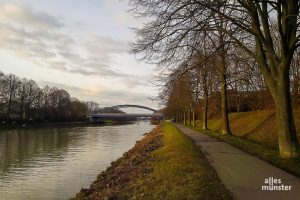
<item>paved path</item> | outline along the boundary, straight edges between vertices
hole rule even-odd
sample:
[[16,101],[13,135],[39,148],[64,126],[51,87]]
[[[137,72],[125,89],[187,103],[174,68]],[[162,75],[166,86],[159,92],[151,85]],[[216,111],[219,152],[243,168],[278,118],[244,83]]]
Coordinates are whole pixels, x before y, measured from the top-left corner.
[[[175,126],[191,138],[192,138],[197,145],[215,169],[219,177],[223,183],[233,194],[236,199],[241,200],[300,200],[300,179],[259,159],[240,150],[227,143],[223,142],[211,137],[180,125],[176,124]],[[262,191],[262,186],[267,185],[263,182],[270,177],[274,177],[272,178],[281,179],[281,184],[273,184],[280,187],[283,184],[285,186],[292,186],[290,191]]]

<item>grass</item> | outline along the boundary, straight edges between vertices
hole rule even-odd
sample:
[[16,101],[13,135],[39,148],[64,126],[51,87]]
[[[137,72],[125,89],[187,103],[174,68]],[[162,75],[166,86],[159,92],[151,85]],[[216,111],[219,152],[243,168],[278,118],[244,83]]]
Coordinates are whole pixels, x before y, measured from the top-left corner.
[[[233,113],[229,115],[230,125],[233,135],[247,139],[255,142],[261,144],[274,148],[277,148],[278,145],[276,127],[276,121],[275,112],[272,110],[265,110],[263,111],[243,112],[237,113]],[[208,126],[211,131],[221,132],[222,128],[222,119],[212,119],[208,121]],[[201,123],[200,121],[197,123]]]
[[[229,116],[230,125],[232,133],[235,136],[243,138],[272,148],[278,148],[278,143],[276,115],[274,110],[261,110],[259,111],[232,113]],[[210,130],[217,132],[221,132],[222,128],[222,119],[210,119],[208,122],[208,126]],[[296,108],[293,113],[297,132],[300,133],[300,108]],[[202,126],[202,122],[198,120],[197,124],[200,128]],[[299,141],[300,143],[300,134],[298,134]]]
[[210,165],[202,153],[198,149],[196,145],[186,136],[171,124],[166,122],[163,126],[163,142],[164,146],[153,152],[153,161],[151,164],[153,169],[152,173],[135,183],[132,187],[136,188],[134,196],[138,199],[219,199],[232,199],[231,194],[225,188],[217,176],[214,170]]
[[117,199],[166,200],[186,200],[205,199],[214,200],[221,199],[223,200],[232,199],[232,195],[224,186],[218,177],[216,173],[194,142],[170,123],[166,122],[159,125],[135,145],[132,149],[127,152],[102,173],[98,175],[97,179],[91,184],[90,188],[81,190],[74,199],[79,200],[86,199]]
[[[234,113],[230,114],[229,118],[231,123],[231,127],[233,131],[237,134],[242,135],[248,134],[253,131],[268,119],[275,114],[274,111],[270,110],[266,110],[264,111],[243,112],[238,113]],[[209,121],[208,125],[212,131],[221,131],[222,127],[222,120],[220,119],[213,119]]]
[[263,160],[288,172],[295,175],[296,176],[300,177],[300,157],[298,157],[294,159],[281,159],[279,155],[279,152],[277,148],[273,148],[267,145],[263,145],[237,136],[231,135],[222,135],[218,132],[210,130],[202,130],[201,128],[188,126],[188,127],[205,134],[212,136],[230,144]]

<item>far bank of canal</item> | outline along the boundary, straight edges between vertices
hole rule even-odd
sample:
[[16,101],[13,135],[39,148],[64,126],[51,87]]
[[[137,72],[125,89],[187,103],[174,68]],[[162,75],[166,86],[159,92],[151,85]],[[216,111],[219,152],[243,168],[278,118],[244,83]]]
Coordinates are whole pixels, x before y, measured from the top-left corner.
[[88,187],[96,177],[98,173],[110,166],[111,162],[122,156],[122,154],[134,146],[137,140],[141,139],[144,133],[150,131],[154,126],[150,125],[148,121],[143,121],[128,125],[94,127],[96,126],[86,127],[34,128],[19,130],[0,130],[0,193],[1,199],[11,199],[18,200],[29,199],[33,200],[38,199],[50,200],[54,199],[67,199],[72,197],[83,187]]

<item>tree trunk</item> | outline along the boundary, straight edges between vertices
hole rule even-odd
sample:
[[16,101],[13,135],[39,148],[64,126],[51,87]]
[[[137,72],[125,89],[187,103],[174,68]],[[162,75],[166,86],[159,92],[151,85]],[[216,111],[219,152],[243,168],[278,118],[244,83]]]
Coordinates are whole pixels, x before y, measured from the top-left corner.
[[296,156],[296,148],[298,143],[296,133],[292,110],[291,99],[289,88],[289,81],[282,77],[277,82],[277,88],[276,90],[272,89],[273,97],[275,102],[277,121],[277,127],[278,139],[280,155],[283,158],[292,158]]
[[[227,85],[226,74],[227,70],[226,55],[226,50],[224,44],[224,35],[220,30],[219,35],[219,41],[221,45],[223,45],[220,51],[220,60],[219,73],[221,81],[221,105],[222,119],[223,123],[222,134],[231,134],[231,132],[229,124],[228,110],[227,93]],[[221,16],[221,25],[219,26],[223,27],[223,20]]]
[[195,108],[193,108],[192,111],[192,126],[195,127],[196,127],[195,118]]
[[183,113],[181,113],[180,116],[180,122],[183,123],[184,121],[183,117]]
[[183,123],[185,126],[186,122],[186,114],[184,109],[183,111]]
[[231,132],[229,124],[228,109],[227,104],[228,106],[227,99],[227,88],[226,79],[226,75],[227,74],[223,73],[221,75],[221,103],[222,115],[223,127],[222,134],[231,134]]
[[191,112],[189,108],[188,110],[188,120],[190,126],[191,124]]
[[234,98],[235,96],[234,100],[235,98],[236,112],[240,112],[240,109],[241,101],[239,92],[236,87],[236,82],[235,84],[235,92],[234,90],[235,93]]
[[203,110],[203,122],[202,127],[204,130],[208,129],[208,91],[206,86],[204,89],[204,95]]
[[[297,154],[296,148],[298,143],[296,133],[292,109],[290,89],[290,79],[289,75],[290,65],[290,61],[289,56],[283,55],[280,63],[274,63],[272,67],[278,70],[272,74],[266,69],[266,63],[259,59],[257,59],[262,73],[263,73],[266,82],[275,103],[277,123],[277,130],[279,147],[280,157],[283,158],[295,158]],[[264,51],[257,45],[258,52],[263,55]]]
[[299,77],[298,75],[294,75],[292,85],[292,100],[293,100],[292,102],[294,107],[296,108],[298,105],[298,100],[299,84]]
[[21,120],[25,120],[26,116],[24,105],[25,103],[24,104],[25,99],[24,95],[25,96],[24,92],[25,94],[25,89],[23,85],[21,97],[20,108],[20,118]]
[[12,88],[11,82],[10,84],[10,89],[9,93],[10,91],[9,95],[8,106],[6,116],[6,117],[7,122],[10,118],[11,112],[12,96],[12,92],[13,92],[11,88]]

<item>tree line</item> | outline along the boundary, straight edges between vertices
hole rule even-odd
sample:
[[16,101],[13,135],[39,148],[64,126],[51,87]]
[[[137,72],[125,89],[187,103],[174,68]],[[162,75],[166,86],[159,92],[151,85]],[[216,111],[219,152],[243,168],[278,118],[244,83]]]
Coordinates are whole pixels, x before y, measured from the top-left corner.
[[[132,52],[137,55],[139,59],[151,63],[157,64],[157,69],[160,73],[158,85],[162,88],[159,97],[165,105],[167,114],[173,118],[184,121],[190,117],[194,118],[198,107],[201,106],[203,128],[207,130],[208,106],[214,102],[215,110],[211,109],[208,111],[219,113],[223,122],[223,129],[222,134],[231,134],[228,116],[230,109],[237,111],[250,109],[262,109],[272,104],[276,112],[280,157],[285,158],[291,158],[297,156],[298,143],[293,116],[293,104],[297,105],[299,93],[299,53],[300,39],[299,0],[293,0],[192,0],[176,0],[172,1],[166,0],[130,0],[131,12],[134,16],[147,18],[143,24],[135,29],[136,39],[132,46]],[[268,103],[264,103],[266,99]]]
[[67,91],[59,88],[46,86],[42,88],[34,81],[19,77],[13,74],[6,75],[2,72],[0,72],[0,119],[2,123],[19,122],[58,122],[81,121],[86,121],[86,116],[99,110],[99,104],[95,102],[86,102],[78,100],[77,98],[71,97]]

